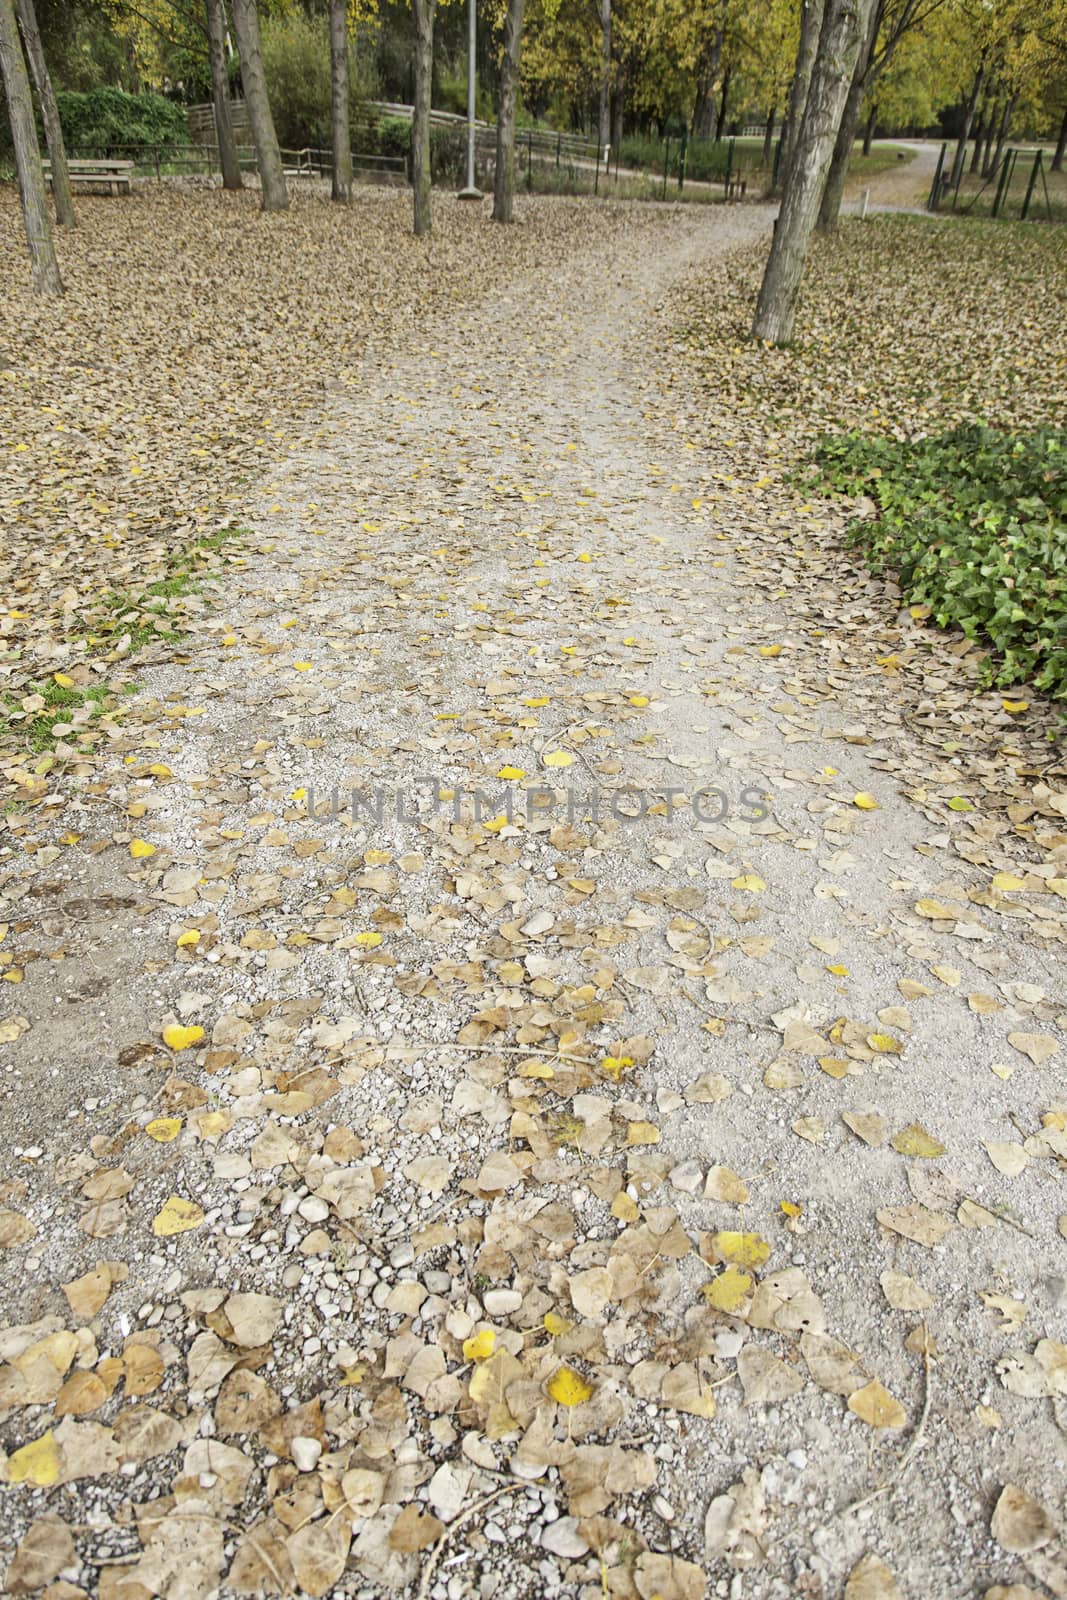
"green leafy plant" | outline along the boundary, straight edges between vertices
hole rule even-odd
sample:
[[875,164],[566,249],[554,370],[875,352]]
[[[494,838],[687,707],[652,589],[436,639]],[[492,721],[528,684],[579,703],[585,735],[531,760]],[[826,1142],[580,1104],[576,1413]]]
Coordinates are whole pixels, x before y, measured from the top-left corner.
[[71,150],[147,145],[164,149],[188,142],[186,118],[183,108],[161,95],[152,93],[130,95],[115,87],[102,87],[87,93],[59,92],[56,97],[65,140]]
[[853,520],[848,533],[875,573],[894,572],[908,604],[927,606],[939,627],[957,626],[967,637],[992,648],[981,669],[985,683],[1001,687],[1032,678],[1036,686],[1058,698],[1067,698],[1067,431],[1050,427],[1018,432],[969,423],[941,436],[908,440],[847,434],[823,438],[816,451],[821,486],[843,494],[869,496],[876,514]]

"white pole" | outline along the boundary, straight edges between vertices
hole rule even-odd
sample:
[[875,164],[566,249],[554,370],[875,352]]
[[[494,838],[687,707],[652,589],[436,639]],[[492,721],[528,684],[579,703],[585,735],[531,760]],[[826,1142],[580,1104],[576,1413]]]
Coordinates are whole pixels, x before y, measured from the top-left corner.
[[475,131],[476,109],[476,37],[477,27],[476,0],[468,0],[468,17],[469,25],[468,48],[467,176],[465,189],[460,192],[459,198],[480,200],[482,196],[475,184]]
[[868,213],[868,209],[870,194],[870,188],[865,188],[862,192],[861,198],[860,215],[861,219],[865,219]]

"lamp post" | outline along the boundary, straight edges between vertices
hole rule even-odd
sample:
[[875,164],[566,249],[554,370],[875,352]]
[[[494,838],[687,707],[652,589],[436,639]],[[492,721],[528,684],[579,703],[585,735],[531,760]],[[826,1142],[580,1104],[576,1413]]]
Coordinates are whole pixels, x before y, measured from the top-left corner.
[[475,131],[476,109],[476,33],[477,29],[476,0],[468,0],[469,37],[468,42],[468,106],[467,129],[467,172],[466,187],[459,192],[459,199],[480,201],[483,197],[475,182]]

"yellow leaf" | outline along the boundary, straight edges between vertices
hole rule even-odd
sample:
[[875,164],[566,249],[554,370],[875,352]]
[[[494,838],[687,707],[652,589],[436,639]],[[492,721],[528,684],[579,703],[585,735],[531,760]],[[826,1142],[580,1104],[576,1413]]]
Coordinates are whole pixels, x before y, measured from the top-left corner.
[[554,1312],[547,1312],[543,1318],[543,1324],[547,1332],[553,1337],[563,1335],[574,1325]]
[[853,805],[862,810],[869,810],[878,809],[878,803],[874,796],[867,792],[857,792],[853,798]]
[[518,1070],[518,1077],[547,1081],[555,1076],[554,1069],[546,1063],[536,1060],[531,1060],[521,1064]]
[[496,1336],[493,1329],[487,1327],[463,1342],[463,1356],[466,1361],[483,1361],[493,1354],[496,1343]]
[[382,944],[383,936],[377,931],[362,931],[355,936],[354,943],[357,948],[370,949],[376,948]]
[[7,1463],[8,1481],[14,1484],[25,1483],[39,1487],[49,1487],[58,1481],[60,1466],[60,1454],[51,1428],[38,1439],[13,1452]]
[[758,875],[754,873],[740,875],[732,880],[732,886],[736,889],[752,893],[762,892],[767,886],[764,880]]
[[166,1237],[189,1231],[198,1227],[204,1221],[204,1212],[196,1203],[177,1196],[171,1196],[153,1220],[152,1231],[155,1236]]
[[201,935],[199,930],[193,929],[183,930],[177,937],[176,942],[177,947],[182,948],[188,948],[195,947],[200,941]]
[[293,665],[295,670],[302,672],[304,672],[312,670],[313,663],[309,662],[294,662]]
[[621,1057],[608,1056],[601,1061],[601,1069],[615,1082],[619,1082],[623,1073],[634,1066],[633,1059],[625,1056]]
[[1003,709],[1012,715],[1018,715],[1026,711],[1029,707],[1029,702],[1024,700],[1018,700],[1002,699],[1002,705]]
[[621,1189],[614,1197],[611,1207],[611,1214],[617,1220],[627,1223],[635,1221],[639,1215],[639,1209],[636,1203],[625,1190]]
[[554,750],[543,757],[543,766],[557,768],[569,767],[574,762],[574,756],[569,752],[562,750]]
[[546,706],[550,703],[550,696],[536,696],[524,698],[523,704],[528,708],[540,708]]
[[154,763],[149,766],[148,771],[152,776],[169,778],[173,776],[171,769],[163,763]]
[[636,707],[646,707],[650,702],[649,697],[641,694],[637,694],[629,697],[629,703]]
[[752,1277],[735,1266],[728,1266],[726,1270],[704,1286],[703,1291],[706,1300],[711,1307],[725,1313],[735,1312],[743,1303],[751,1290],[753,1283]]
[[873,1033],[867,1036],[867,1046],[879,1054],[899,1054],[903,1052],[903,1043],[889,1034]]
[[585,1402],[593,1395],[593,1389],[573,1368],[563,1365],[548,1384],[548,1393],[552,1399],[562,1406],[570,1408]]
[[200,1042],[204,1036],[204,1028],[198,1025],[185,1026],[174,1024],[164,1027],[162,1035],[164,1043],[175,1052],[184,1050]]
[[759,647],[759,653],[761,657],[770,658],[775,658],[781,655],[783,646],[780,643],[773,645],[768,645]]
[[833,964],[826,967],[827,972],[837,977],[843,977],[849,975],[849,968],[842,964]]
[[792,1219],[799,1218],[802,1214],[802,1206],[789,1201],[780,1201],[780,1208],[784,1215]]
[[933,1159],[945,1154],[946,1148],[941,1142],[929,1134],[920,1124],[916,1122],[903,1129],[890,1140],[892,1148],[904,1156]]
[[765,1263],[769,1257],[771,1248],[768,1242],[757,1233],[727,1231],[714,1233],[713,1240],[715,1250],[719,1258],[734,1266],[749,1269],[757,1269]]
[[654,1125],[645,1121],[628,1122],[627,1133],[627,1145],[640,1145],[657,1144],[660,1140],[660,1130]]
[[906,1414],[902,1406],[880,1382],[873,1380],[849,1396],[847,1404],[850,1410],[873,1428],[900,1428],[906,1424]]
[[969,812],[974,810],[973,805],[963,797],[955,796],[950,799],[947,803],[949,808],[955,812]]
[[497,777],[500,779],[510,781],[518,781],[525,777],[525,771],[514,766],[506,765],[498,770]]
[[182,1119],[174,1117],[165,1117],[152,1120],[145,1127],[145,1133],[156,1142],[168,1143],[174,1140],[181,1131]]
[[74,687],[74,680],[68,675],[62,672],[58,671],[53,674],[53,681],[59,686],[63,688],[69,689]]
[[1025,888],[1025,880],[1009,872],[999,872],[992,877],[992,887],[999,892],[1008,892],[1021,890]]
[[129,846],[129,854],[135,859],[144,859],[150,857],[156,853],[156,847],[149,842],[139,839],[134,839]]

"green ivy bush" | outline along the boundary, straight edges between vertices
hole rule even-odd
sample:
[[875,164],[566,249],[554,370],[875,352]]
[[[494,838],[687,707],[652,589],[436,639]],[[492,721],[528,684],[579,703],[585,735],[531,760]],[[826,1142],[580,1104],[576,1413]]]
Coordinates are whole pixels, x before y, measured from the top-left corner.
[[993,648],[983,663],[984,682],[1001,688],[1028,679],[1056,698],[1067,698],[1067,431],[1048,427],[1020,433],[970,423],[939,437],[905,440],[848,434],[824,438],[816,451],[822,486],[843,494],[869,496],[877,514],[852,521],[848,533],[875,573],[895,573],[906,602],[928,606],[939,627],[957,626],[969,638]]

